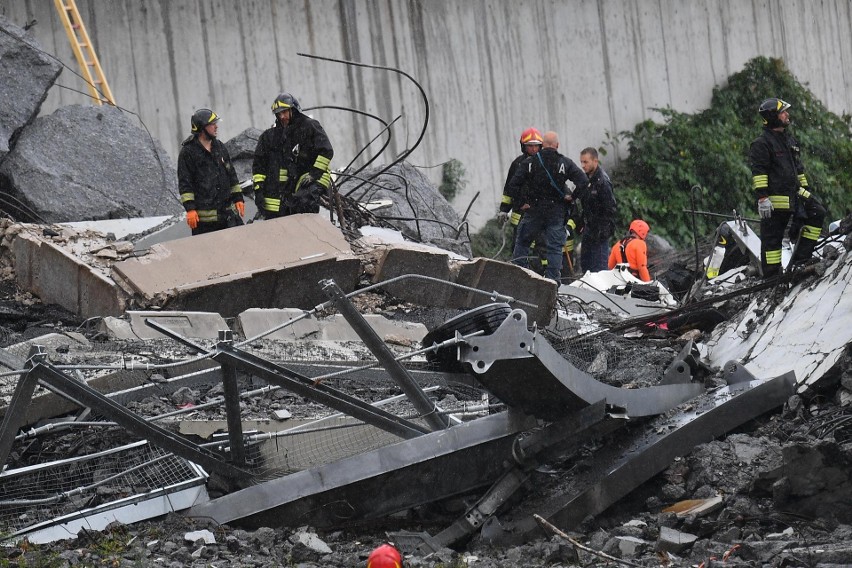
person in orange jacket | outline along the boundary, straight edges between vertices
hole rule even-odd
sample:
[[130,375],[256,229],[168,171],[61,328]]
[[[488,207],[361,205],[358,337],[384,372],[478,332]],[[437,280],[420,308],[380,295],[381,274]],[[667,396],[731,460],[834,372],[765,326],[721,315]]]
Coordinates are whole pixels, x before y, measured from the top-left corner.
[[644,220],[638,219],[631,222],[627,236],[616,243],[612,248],[609,257],[608,266],[610,270],[618,264],[625,263],[629,265],[629,269],[632,274],[644,282],[652,281],[647,264],[647,247],[645,239],[650,230],[649,226]]
[[367,568],[402,568],[402,557],[398,550],[393,546],[389,544],[382,544],[371,552],[367,561]]

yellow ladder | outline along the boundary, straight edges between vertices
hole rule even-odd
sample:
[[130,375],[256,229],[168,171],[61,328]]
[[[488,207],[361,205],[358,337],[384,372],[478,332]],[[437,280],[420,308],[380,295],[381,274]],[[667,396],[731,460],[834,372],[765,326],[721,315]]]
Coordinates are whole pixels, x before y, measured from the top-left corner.
[[114,99],[98,59],[77,8],[75,0],[54,0],[55,5],[68,36],[75,56],[81,68],[84,78],[87,82],[91,96],[100,106],[104,99],[115,107]]

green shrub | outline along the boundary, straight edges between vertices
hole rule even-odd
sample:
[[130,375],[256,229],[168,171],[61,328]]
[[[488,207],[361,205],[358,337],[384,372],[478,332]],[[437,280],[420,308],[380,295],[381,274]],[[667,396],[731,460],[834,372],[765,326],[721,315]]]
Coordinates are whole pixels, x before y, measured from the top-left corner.
[[465,176],[466,172],[462,162],[456,159],[451,159],[442,165],[442,179],[438,189],[444,198],[448,201],[452,201],[457,194],[462,191],[466,184]]
[[[756,218],[748,158],[749,145],[761,132],[762,124],[757,109],[761,101],[770,97],[778,97],[791,103],[792,132],[802,146],[802,157],[811,187],[827,207],[830,219],[843,217],[850,212],[850,201],[845,193],[852,187],[852,141],[850,137],[850,115],[839,117],[827,111],[820,101],[787,70],[782,60],[759,57],[748,62],[742,71],[729,77],[728,84],[714,89],[710,108],[694,114],[679,113],[670,108],[656,109],[662,116],[663,122],[643,121],[633,129],[610,137],[609,146],[627,140],[629,157],[610,172],[619,206],[620,227],[626,227],[632,219],[640,217],[648,221],[653,231],[667,238],[678,247],[690,244],[692,237],[692,188],[698,186],[694,193],[695,209],[729,215],[735,210],[746,217]],[[722,220],[718,218],[698,215],[697,224],[698,235],[708,235]]]

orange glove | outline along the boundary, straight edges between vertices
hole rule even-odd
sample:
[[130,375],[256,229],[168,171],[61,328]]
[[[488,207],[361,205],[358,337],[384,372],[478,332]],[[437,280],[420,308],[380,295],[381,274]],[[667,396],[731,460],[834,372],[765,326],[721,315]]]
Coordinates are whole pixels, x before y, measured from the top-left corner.
[[234,204],[237,211],[241,217],[245,217],[245,205],[243,201],[239,201]]
[[196,210],[191,210],[187,212],[187,216],[186,220],[188,225],[191,229],[195,229],[198,226],[199,218],[198,214]]

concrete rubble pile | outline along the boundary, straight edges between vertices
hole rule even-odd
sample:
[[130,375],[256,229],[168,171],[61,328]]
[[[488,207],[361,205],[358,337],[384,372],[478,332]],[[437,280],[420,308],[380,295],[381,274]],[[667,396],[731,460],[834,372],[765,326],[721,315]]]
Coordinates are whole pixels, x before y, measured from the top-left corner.
[[[59,69],[15,27],[0,20],[0,66],[14,60],[34,69],[31,85],[0,85],[4,93],[26,89],[0,116],[0,206],[26,222],[0,221],[0,331],[0,534],[4,543],[48,543],[128,526],[126,558],[186,565],[239,565],[246,554],[262,563],[349,566],[364,564],[364,546],[390,537],[412,565],[542,566],[588,564],[602,558],[623,563],[724,564],[848,564],[852,558],[852,452],[852,357],[852,218],[821,242],[813,261],[768,284],[755,279],[754,241],[743,221],[731,222],[740,259],[712,280],[661,275],[655,299],[632,294],[637,283],[617,269],[560,286],[518,266],[471,256],[465,222],[417,170],[405,163],[373,168],[337,182],[348,207],[382,227],[351,221],[339,208],[260,222],[189,238],[178,214],[173,168],[157,142],[144,137],[117,109],[75,107],[34,118]],[[248,179],[257,129],[249,129],[228,143],[242,179]],[[76,546],[61,558],[69,564],[104,561]],[[147,522],[180,538],[140,539]],[[37,322],[23,312],[53,305]]]
[[[681,325],[677,334],[641,322],[668,316],[664,311],[608,327],[594,321],[598,308],[565,294],[549,322],[533,325],[539,306],[501,293],[495,302],[466,307],[417,305],[383,289],[381,273],[391,270],[393,243],[354,260],[351,289],[368,286],[347,296],[340,286],[305,264],[289,266],[316,295],[302,309],[129,312],[130,319],[108,317],[90,337],[33,350],[40,340],[9,347],[10,372],[30,358],[31,372],[9,382],[0,448],[8,465],[6,488],[25,486],[18,459],[34,467],[27,440],[64,447],[62,431],[100,417],[115,422],[133,442],[108,449],[128,464],[154,461],[185,472],[181,480],[158,490],[139,488],[128,504],[54,508],[54,516],[10,531],[36,542],[74,535],[81,526],[105,529],[109,519],[134,524],[170,511],[256,531],[268,526],[313,527],[321,537],[342,526],[381,525],[412,558],[447,558],[448,550],[498,546],[515,554],[548,534],[547,523],[573,535],[597,552],[628,560],[661,554],[676,563],[726,554],[750,561],[806,553],[827,563],[846,557],[852,550],[835,542],[851,522],[845,421],[850,412],[849,305],[852,258],[842,235],[835,235],[814,262],[775,287],[759,287],[742,266],[695,286],[698,306],[714,305],[725,320]],[[94,239],[84,260],[114,276],[122,262],[135,265],[146,256],[110,263],[131,254],[131,247]],[[72,230],[47,237],[32,226],[8,224],[4,241],[13,251],[20,237],[76,241]],[[305,222],[334,231],[320,215],[280,219],[308,236],[305,243],[329,242],[329,233],[305,231]],[[105,360],[99,344],[134,355],[106,373],[85,371],[87,363]],[[569,562],[575,552],[545,546],[536,556]],[[490,295],[447,281],[450,294]],[[787,509],[821,521],[819,527],[782,515]],[[182,250],[178,240],[168,248],[178,261],[198,253]],[[315,555],[331,559],[348,548],[339,544]],[[175,413],[161,428],[144,418]],[[209,290],[231,290],[227,280],[213,281]],[[401,518],[419,531],[393,531]],[[430,516],[437,503],[457,514]],[[69,372],[86,379],[92,391],[72,380]],[[244,229],[276,230],[268,221]],[[370,320],[361,314],[377,311],[388,318]],[[209,235],[223,242],[234,229]],[[34,389],[37,382],[51,387],[51,395]],[[291,544],[279,553],[298,557]],[[621,347],[625,333],[634,337],[628,347]],[[672,353],[650,363],[652,353]],[[356,240],[355,250],[374,248]],[[440,343],[435,353],[419,349]],[[169,494],[165,509],[157,494]],[[751,423],[749,433],[731,434]],[[623,348],[630,356],[610,357]],[[220,316],[238,316],[232,324]]]

